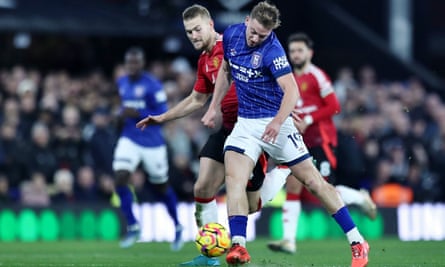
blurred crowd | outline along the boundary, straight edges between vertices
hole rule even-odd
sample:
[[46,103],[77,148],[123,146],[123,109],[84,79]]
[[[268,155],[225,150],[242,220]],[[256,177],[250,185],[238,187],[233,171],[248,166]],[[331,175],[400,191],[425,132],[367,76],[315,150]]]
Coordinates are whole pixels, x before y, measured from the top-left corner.
[[[356,187],[364,187],[374,191],[385,185],[391,184],[400,185],[412,194],[408,200],[418,202],[432,202],[445,201],[445,104],[439,95],[433,92],[428,92],[422,83],[416,78],[411,78],[404,81],[379,81],[376,71],[371,66],[363,66],[354,77],[352,69],[342,68],[335,79],[334,86],[341,102],[342,112],[336,119],[339,132],[339,182]],[[400,197],[405,191],[394,191],[392,197]]]
[[[49,204],[91,202],[109,202],[113,189],[112,159],[115,143],[119,134],[119,100],[114,81],[125,72],[122,66],[116,66],[113,75],[106,75],[99,70],[75,76],[63,71],[44,73],[21,66],[0,70],[0,203],[19,203],[31,206],[45,206]],[[414,195],[414,202],[445,201],[445,157],[445,104],[437,94],[427,91],[419,80],[411,79],[404,81],[380,81],[374,69],[368,65],[358,70],[342,68],[333,81],[337,93],[342,105],[342,112],[335,118],[339,131],[339,165],[337,182],[359,188],[364,187],[371,190],[388,183],[396,183],[411,189]],[[181,201],[193,201],[193,183],[197,176],[199,151],[210,133],[200,122],[204,109],[187,117],[166,124],[164,129],[169,149],[170,167],[170,180]],[[187,60],[179,58],[174,60],[150,62],[147,69],[162,80],[171,107],[189,94],[195,79],[195,72]],[[140,201],[151,201],[151,188],[143,172],[139,169],[131,178]]]

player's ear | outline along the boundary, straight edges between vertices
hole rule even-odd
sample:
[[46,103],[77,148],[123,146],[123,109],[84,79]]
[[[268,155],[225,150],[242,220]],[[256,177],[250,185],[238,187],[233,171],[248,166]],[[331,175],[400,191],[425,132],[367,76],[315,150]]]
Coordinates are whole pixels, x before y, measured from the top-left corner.
[[211,18],[209,21],[209,24],[212,29],[213,27],[214,29],[214,22]]
[[245,25],[247,26],[250,19],[250,17],[248,16],[246,16],[245,21]]

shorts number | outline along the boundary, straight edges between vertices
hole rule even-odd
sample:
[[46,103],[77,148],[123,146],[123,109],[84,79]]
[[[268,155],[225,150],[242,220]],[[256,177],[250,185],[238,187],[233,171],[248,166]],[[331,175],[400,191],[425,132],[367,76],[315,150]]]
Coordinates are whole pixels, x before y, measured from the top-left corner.
[[303,145],[303,139],[302,135],[297,132],[295,132],[293,133],[288,135],[288,137],[292,142],[296,148],[302,147],[301,146],[302,143]]

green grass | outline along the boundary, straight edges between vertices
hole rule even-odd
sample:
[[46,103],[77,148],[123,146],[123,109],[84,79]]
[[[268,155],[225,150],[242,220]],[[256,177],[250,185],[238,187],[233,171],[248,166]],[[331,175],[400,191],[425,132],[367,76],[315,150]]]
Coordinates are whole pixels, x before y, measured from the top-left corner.
[[[169,243],[139,243],[133,247],[125,250],[118,248],[117,242],[84,241],[62,241],[64,242],[8,243],[0,243],[0,266],[15,267],[22,266],[45,267],[127,267],[176,266],[181,262],[188,260],[197,255],[196,249],[193,243],[187,243],[182,251],[174,253],[169,251]],[[248,248],[253,260],[248,266],[283,266],[316,267],[338,267],[349,266],[351,257],[346,240],[304,241],[298,242],[298,251],[294,256],[270,252],[266,247],[267,240],[260,239],[248,244]],[[430,266],[434,267],[445,266],[445,242],[402,242],[395,239],[371,240],[370,262],[367,266],[386,267],[419,267]],[[222,266],[226,266],[222,257]]]

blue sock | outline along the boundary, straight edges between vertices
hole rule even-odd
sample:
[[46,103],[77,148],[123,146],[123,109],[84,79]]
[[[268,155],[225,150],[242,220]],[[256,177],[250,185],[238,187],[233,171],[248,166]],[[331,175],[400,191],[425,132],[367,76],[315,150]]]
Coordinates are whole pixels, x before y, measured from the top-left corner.
[[133,197],[133,193],[132,192],[128,186],[119,186],[115,189],[120,198],[120,202],[121,202],[120,208],[127,222],[127,226],[133,225],[137,223],[136,219],[132,210]]
[[229,216],[229,225],[231,236],[241,236],[246,237],[246,233],[247,223],[248,217],[246,216],[237,215],[233,216]]
[[346,206],[344,206],[340,209],[334,214],[332,216],[336,221],[339,226],[341,227],[345,234],[346,233],[348,232],[355,227],[355,225],[352,219]]
[[159,197],[160,201],[164,203],[171,218],[173,219],[175,226],[179,225],[179,223],[177,213],[177,198],[176,194],[173,189],[169,187],[166,192],[165,194],[158,194],[158,199]]

